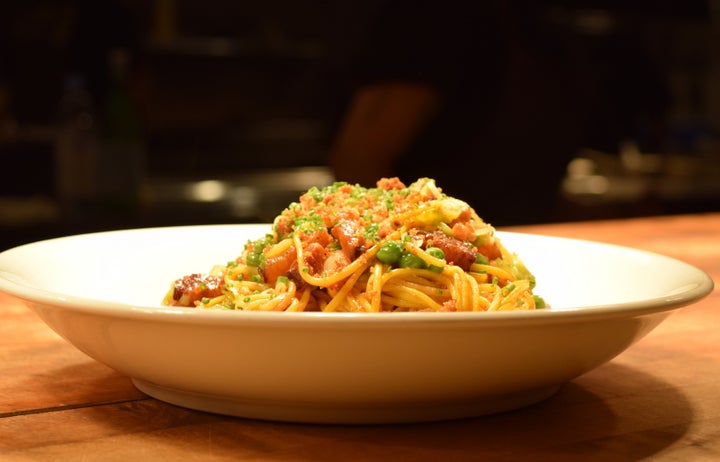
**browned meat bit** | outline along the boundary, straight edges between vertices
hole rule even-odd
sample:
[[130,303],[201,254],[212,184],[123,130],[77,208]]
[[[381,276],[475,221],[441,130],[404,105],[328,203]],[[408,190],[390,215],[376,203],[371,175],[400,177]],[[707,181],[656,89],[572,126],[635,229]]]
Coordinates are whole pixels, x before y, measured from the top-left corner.
[[446,261],[455,265],[468,272],[471,265],[476,262],[477,251],[473,245],[467,242],[449,236],[439,231],[428,234],[425,238],[425,245],[439,248],[444,252]]
[[287,271],[286,275],[289,279],[295,283],[298,288],[306,286],[306,284],[302,277],[300,273],[299,267],[296,259],[293,264]]
[[193,307],[205,297],[210,298],[216,297],[222,294],[222,287],[224,283],[222,276],[205,276],[195,273],[184,277],[175,281],[172,299],[170,304],[174,306],[180,306]]
[[327,255],[327,251],[325,247],[317,242],[314,242],[309,244],[305,250],[304,257],[305,263],[309,268],[310,274],[315,275],[321,274]]

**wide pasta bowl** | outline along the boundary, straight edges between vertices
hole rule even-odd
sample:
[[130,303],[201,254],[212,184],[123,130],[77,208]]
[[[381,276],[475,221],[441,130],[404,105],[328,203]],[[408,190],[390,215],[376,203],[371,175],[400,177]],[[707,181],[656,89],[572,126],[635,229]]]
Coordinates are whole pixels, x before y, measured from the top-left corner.
[[23,300],[55,331],[88,356],[130,377],[138,389],[160,400],[195,409],[250,418],[316,423],[378,423],[426,421],[482,415],[523,407],[552,396],[562,384],[614,358],[652,330],[675,309],[695,302],[711,292],[714,282],[703,271],[678,260],[644,251],[586,241],[515,233],[497,233],[507,248],[519,254],[539,281],[536,290],[553,308],[531,311],[460,313],[268,313],[162,307],[160,302],[172,280],[186,274],[205,271],[238,255],[244,243],[269,231],[269,225],[256,224],[139,229],[80,235],[37,242],[0,252],[0,290]]

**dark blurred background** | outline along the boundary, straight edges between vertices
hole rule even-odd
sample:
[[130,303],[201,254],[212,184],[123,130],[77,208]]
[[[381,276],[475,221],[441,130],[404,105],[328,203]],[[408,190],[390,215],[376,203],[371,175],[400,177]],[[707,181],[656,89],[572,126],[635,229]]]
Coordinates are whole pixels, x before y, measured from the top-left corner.
[[[212,223],[267,222],[311,185],[322,186],[336,180],[327,157],[353,88],[349,60],[383,2],[289,1],[172,0],[58,1],[27,0],[0,5],[0,156],[2,163],[0,190],[0,249],[44,238],[117,228]],[[551,222],[720,210],[720,1],[547,2],[539,20],[559,24],[574,35],[575,52],[588,56],[587,65],[599,97],[591,108],[593,126],[566,166]]]

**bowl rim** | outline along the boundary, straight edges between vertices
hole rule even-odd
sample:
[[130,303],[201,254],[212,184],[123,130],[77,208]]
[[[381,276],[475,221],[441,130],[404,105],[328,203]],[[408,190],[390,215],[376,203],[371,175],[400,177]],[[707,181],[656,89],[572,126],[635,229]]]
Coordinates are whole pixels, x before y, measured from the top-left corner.
[[634,317],[670,311],[697,302],[714,291],[714,281],[705,271],[679,259],[654,252],[620,245],[588,240],[547,235],[497,230],[498,236],[527,236],[544,240],[565,241],[608,248],[662,259],[693,273],[693,283],[679,288],[669,295],[619,303],[587,305],[554,309],[483,312],[348,313],[340,312],[278,312],[215,310],[142,304],[102,300],[45,290],[20,281],[3,263],[12,254],[30,246],[68,239],[82,239],[86,237],[122,233],[192,229],[207,230],[224,228],[249,227],[261,228],[271,224],[261,223],[242,224],[196,225],[123,229],[79,234],[59,237],[28,243],[0,252],[0,292],[13,296],[33,307],[44,306],[111,317],[150,320],[161,322],[235,325],[248,324],[299,325],[355,325],[359,327],[375,326],[446,325],[483,325],[495,327],[503,324],[532,325],[565,322],[583,322],[601,319]]

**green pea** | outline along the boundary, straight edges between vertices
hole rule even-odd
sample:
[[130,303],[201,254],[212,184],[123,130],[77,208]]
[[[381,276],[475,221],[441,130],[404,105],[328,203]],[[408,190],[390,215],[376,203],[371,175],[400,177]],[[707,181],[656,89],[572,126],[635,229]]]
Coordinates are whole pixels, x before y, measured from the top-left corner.
[[533,297],[535,304],[536,309],[545,309],[547,305],[545,301],[541,296],[537,295],[533,295]]
[[364,232],[364,237],[368,240],[375,241],[378,239],[378,235],[379,227],[378,223],[370,223],[366,228]]
[[381,246],[376,255],[379,261],[386,264],[395,264],[399,262],[403,252],[403,247],[401,243],[397,241],[389,241]]
[[489,262],[488,258],[483,255],[484,254],[478,253],[476,256],[476,263],[483,264],[487,265]]
[[[431,256],[439,259],[444,260],[445,256],[444,252],[439,248],[430,246],[425,249],[426,253]],[[429,269],[435,272],[441,272],[443,268],[439,266],[433,265],[429,265]]]
[[419,257],[410,253],[403,253],[400,258],[399,265],[402,268],[426,268],[426,263]]
[[430,246],[425,249],[426,253],[431,256],[435,258],[441,259],[445,260],[445,255],[443,251],[439,248]]

